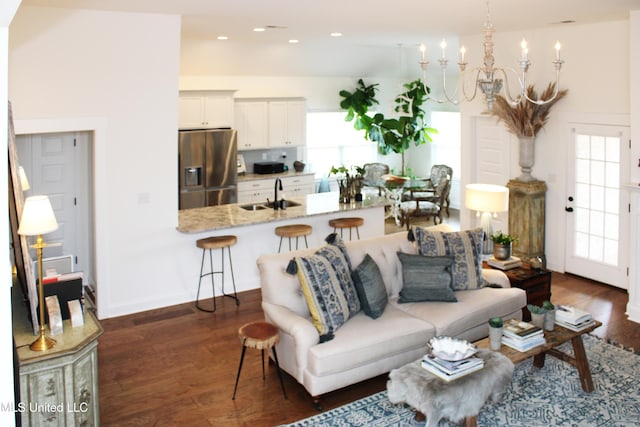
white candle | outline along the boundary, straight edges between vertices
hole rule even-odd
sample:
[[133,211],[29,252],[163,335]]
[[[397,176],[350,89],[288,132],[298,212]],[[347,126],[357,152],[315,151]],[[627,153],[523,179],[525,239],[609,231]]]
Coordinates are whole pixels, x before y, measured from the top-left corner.
[[446,50],[447,44],[445,39],[442,39],[440,45],[442,52],[442,58],[444,59],[446,56]]
[[423,63],[425,60],[426,50],[426,46],[423,44],[420,45],[421,59]]
[[527,41],[523,38],[521,43],[522,55],[522,60],[525,60],[526,62],[528,55]]
[[465,58],[466,49],[463,45],[460,49],[460,62],[463,63]]
[[555,45],[556,55],[556,60],[560,60],[560,53],[561,45],[559,41],[556,41]]

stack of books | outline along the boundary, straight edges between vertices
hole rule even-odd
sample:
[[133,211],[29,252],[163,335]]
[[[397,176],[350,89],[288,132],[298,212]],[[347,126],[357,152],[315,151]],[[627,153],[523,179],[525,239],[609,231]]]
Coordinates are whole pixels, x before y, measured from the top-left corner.
[[521,321],[516,319],[510,319],[504,323],[502,343],[521,352],[525,352],[533,348],[537,347],[546,343],[542,329],[528,322]]
[[555,323],[558,325],[574,331],[580,331],[593,325],[595,322],[590,313],[570,306],[563,305],[559,305],[556,307],[555,318]]
[[457,361],[449,361],[441,359],[431,354],[426,354],[422,360],[422,367],[443,380],[447,382],[454,380],[484,368],[484,360],[474,356]]
[[515,268],[522,266],[522,262],[520,258],[513,256],[506,260],[499,260],[492,256],[487,259],[487,264],[493,267],[503,270],[507,270]]

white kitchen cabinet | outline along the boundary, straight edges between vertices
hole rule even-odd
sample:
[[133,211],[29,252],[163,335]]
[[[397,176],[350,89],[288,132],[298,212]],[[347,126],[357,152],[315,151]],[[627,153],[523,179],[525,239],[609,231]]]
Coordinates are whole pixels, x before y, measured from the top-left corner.
[[306,122],[306,105],[305,101],[300,101],[269,101],[269,143],[270,147],[299,146],[305,144]]
[[235,103],[235,114],[234,121],[238,136],[238,150],[247,150],[268,148],[268,103],[264,101],[241,101]]
[[234,106],[233,91],[181,91],[179,99],[179,129],[229,128],[233,127],[234,123]]
[[280,177],[283,185],[283,190],[279,194],[279,198],[284,193],[286,198],[302,197],[315,192],[314,174],[287,176],[282,176],[276,174],[264,179],[244,180],[237,181],[237,204],[264,203],[268,198],[271,202],[274,197],[275,178]]

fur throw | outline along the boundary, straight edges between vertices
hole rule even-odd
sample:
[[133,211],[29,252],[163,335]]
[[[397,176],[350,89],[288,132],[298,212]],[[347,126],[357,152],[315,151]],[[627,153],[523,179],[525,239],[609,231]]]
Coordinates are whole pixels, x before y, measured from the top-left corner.
[[477,416],[485,402],[489,399],[494,402],[500,401],[513,376],[514,365],[508,358],[497,352],[481,349],[476,355],[485,361],[485,366],[481,370],[448,383],[430,374],[422,367],[420,360],[391,371],[387,385],[388,398],[393,404],[406,403],[424,414],[427,418],[426,427],[437,427],[439,419],[446,418],[454,422],[460,422],[467,417]]

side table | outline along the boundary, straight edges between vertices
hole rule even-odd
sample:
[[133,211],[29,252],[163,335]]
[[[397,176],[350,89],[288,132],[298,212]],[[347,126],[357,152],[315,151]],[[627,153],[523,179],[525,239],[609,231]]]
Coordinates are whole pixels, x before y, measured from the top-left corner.
[[[543,269],[538,270],[524,267],[519,267],[512,269],[503,271],[508,277],[512,287],[520,288],[526,291],[527,299],[527,304],[533,304],[539,306],[546,300],[550,300],[551,296],[551,271]],[[531,320],[530,312],[526,308],[522,308],[523,320],[527,321]],[[484,262],[482,268],[493,268]]]

